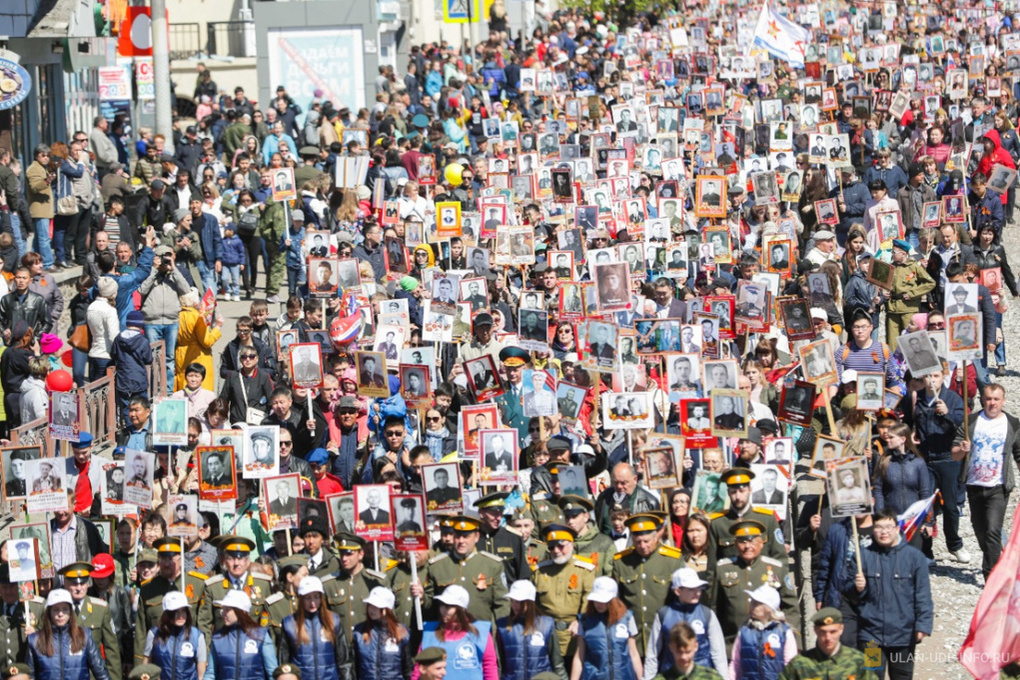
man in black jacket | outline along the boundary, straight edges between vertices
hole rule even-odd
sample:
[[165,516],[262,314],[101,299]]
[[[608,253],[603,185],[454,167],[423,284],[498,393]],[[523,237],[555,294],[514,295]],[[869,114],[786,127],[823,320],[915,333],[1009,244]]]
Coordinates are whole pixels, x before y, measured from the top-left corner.
[[38,338],[44,332],[49,332],[51,328],[51,321],[42,296],[29,290],[31,275],[27,268],[22,267],[16,270],[14,281],[16,289],[0,298],[0,325],[5,343],[10,344],[12,340],[12,330],[16,321],[22,320],[35,331],[35,337]]
[[166,183],[161,179],[156,179],[151,183],[149,193],[142,197],[137,206],[134,218],[134,226],[144,233],[144,226],[153,226],[159,231],[167,221],[171,221],[174,209],[166,192]]
[[257,351],[259,359],[257,364],[259,368],[266,370],[271,378],[275,378],[277,367],[275,355],[276,350],[252,335],[253,322],[249,316],[243,316],[237,320],[237,334],[234,339],[229,342],[221,356],[220,376],[225,379],[229,372],[239,370],[243,367],[238,359],[238,352],[242,346],[253,347]]

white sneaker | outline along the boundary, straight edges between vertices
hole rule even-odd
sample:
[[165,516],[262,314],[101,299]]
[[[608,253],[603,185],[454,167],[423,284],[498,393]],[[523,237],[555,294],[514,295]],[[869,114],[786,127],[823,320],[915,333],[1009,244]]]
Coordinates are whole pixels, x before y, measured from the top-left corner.
[[960,550],[950,553],[957,562],[966,564],[971,561],[971,556],[969,552],[962,548]]
[[240,295],[234,295],[232,296],[231,297],[232,301],[238,302],[242,300],[241,299]]

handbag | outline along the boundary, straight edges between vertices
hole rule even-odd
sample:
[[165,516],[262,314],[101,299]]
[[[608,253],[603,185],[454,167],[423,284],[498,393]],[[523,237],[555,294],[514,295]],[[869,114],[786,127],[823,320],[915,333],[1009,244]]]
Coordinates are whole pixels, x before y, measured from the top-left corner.
[[[56,206],[56,211],[58,215],[65,216],[75,215],[79,212],[77,199],[73,193],[57,199]],[[57,186],[59,191],[61,177],[59,168],[58,167],[57,178]]]
[[245,213],[240,217],[237,223],[238,231],[238,235],[249,236],[254,235],[257,229],[258,219],[254,210]]
[[87,323],[76,326],[69,339],[69,343],[76,349],[80,351],[86,352],[91,348],[92,340],[91,332]]

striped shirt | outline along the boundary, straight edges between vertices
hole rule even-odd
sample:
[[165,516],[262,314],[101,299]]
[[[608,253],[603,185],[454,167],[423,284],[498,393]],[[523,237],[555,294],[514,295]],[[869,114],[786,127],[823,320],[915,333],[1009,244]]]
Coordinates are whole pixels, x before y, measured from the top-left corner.
[[869,347],[863,349],[858,347],[852,338],[848,342],[838,348],[835,356],[838,374],[842,380],[843,371],[851,369],[861,373],[881,373],[885,375],[885,389],[899,388],[902,394],[905,390],[905,386],[900,373],[896,370],[896,366],[889,347],[884,343],[874,340]]

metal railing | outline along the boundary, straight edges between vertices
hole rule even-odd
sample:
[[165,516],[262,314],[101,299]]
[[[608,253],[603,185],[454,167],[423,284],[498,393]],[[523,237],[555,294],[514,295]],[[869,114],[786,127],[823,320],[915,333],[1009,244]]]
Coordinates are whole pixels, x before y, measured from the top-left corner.
[[169,29],[170,60],[186,59],[202,53],[203,47],[200,28],[200,23],[170,23]]
[[207,22],[207,36],[206,53],[209,55],[239,57],[247,57],[245,46],[245,28],[253,22],[243,21],[224,21],[220,22]]

